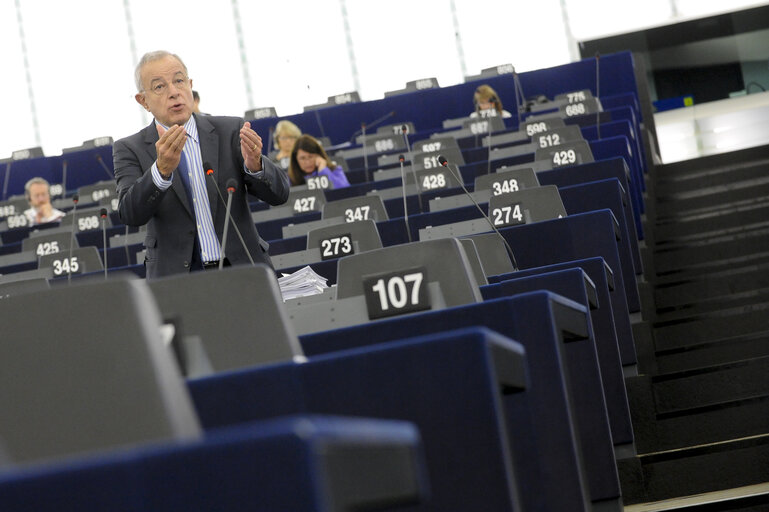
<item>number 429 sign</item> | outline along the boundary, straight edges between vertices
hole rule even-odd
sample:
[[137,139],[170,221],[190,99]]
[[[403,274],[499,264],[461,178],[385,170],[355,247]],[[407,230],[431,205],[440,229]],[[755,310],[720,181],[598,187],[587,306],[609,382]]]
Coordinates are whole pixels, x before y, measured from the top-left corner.
[[368,311],[369,319],[376,319],[429,309],[431,308],[430,300],[427,288],[427,275],[425,266],[374,275],[364,276],[363,280],[364,294]]

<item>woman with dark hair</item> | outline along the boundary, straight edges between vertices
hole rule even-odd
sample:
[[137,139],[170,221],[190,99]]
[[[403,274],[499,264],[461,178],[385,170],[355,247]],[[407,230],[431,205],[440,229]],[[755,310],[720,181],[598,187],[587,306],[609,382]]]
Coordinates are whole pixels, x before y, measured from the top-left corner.
[[306,183],[306,178],[318,176],[327,176],[334,188],[342,188],[350,185],[342,168],[331,160],[317,139],[307,134],[298,137],[292,150],[288,174],[292,185],[300,185]]

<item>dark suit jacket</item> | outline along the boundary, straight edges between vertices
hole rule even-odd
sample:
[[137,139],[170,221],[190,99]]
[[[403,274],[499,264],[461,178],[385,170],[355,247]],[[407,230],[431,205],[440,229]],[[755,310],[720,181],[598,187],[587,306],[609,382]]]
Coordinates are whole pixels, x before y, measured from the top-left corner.
[[[147,224],[146,251],[145,261],[147,278],[154,278],[178,273],[189,272],[197,233],[194,213],[178,171],[174,172],[171,187],[164,191],[157,188],[152,179],[150,169],[157,157],[155,144],[159,138],[154,122],[134,135],[116,141],[113,146],[113,160],[119,200],[119,216],[126,225],[137,226]],[[231,177],[237,181],[238,187],[233,196],[231,213],[255,262],[271,265],[266,242],[260,238],[251,217],[247,199],[247,193],[274,205],[286,203],[290,186],[287,175],[264,155],[262,161],[264,176],[256,178],[245,173],[238,132],[245,121],[237,117],[196,116],[202,160],[212,164],[216,184],[226,202],[227,196],[225,185]],[[205,177],[214,225],[221,243],[226,209],[210,178]],[[225,255],[232,265],[249,264],[249,259],[233,229],[229,228]]]

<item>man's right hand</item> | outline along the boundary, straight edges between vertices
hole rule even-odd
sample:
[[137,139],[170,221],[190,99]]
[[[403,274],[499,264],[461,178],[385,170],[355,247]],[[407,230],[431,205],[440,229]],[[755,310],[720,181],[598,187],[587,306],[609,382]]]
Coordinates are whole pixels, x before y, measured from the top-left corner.
[[156,143],[157,163],[158,170],[165,180],[170,179],[173,172],[178,166],[181,158],[182,150],[186,142],[186,133],[183,127],[178,125],[173,125],[167,130],[158,124],[155,124],[160,138]]

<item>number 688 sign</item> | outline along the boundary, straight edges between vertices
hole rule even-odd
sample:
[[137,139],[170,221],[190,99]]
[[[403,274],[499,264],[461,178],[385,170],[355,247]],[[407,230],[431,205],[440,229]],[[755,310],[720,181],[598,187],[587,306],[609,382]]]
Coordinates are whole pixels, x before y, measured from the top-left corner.
[[364,276],[363,281],[364,292],[369,318],[373,319],[399,315],[412,312],[430,309],[431,305],[427,288],[427,276],[425,267],[406,269],[393,272],[368,276]]

